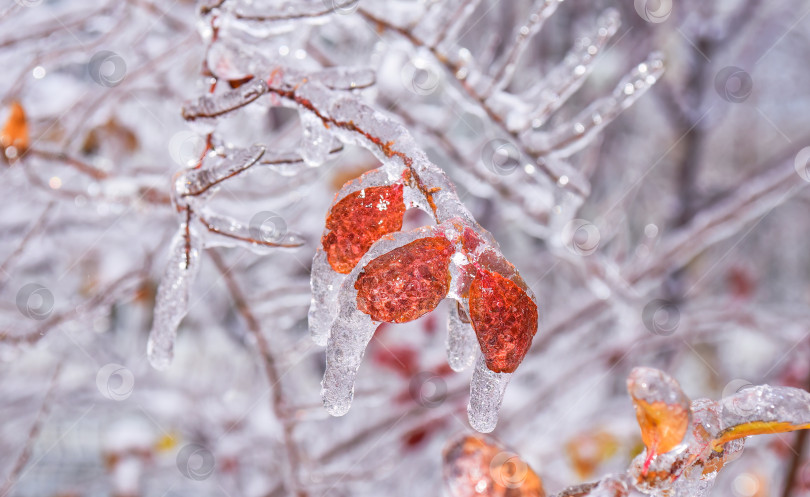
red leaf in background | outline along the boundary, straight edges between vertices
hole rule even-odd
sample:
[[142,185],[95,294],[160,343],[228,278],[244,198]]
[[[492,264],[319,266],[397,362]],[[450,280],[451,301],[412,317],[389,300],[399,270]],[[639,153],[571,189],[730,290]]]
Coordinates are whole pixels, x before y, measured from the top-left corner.
[[373,356],[374,362],[395,372],[408,379],[418,371],[418,352],[411,347],[407,346],[387,346],[380,344],[375,349]]

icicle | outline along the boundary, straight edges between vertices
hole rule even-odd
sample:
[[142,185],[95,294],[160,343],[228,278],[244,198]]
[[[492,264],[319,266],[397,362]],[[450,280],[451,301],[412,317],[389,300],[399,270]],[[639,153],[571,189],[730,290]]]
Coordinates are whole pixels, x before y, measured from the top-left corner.
[[570,121],[555,127],[553,131],[545,132],[534,130],[528,130],[520,135],[532,153],[560,157],[568,157],[581,150],[590,143],[591,139],[609,123],[634,102],[656,82],[665,69],[661,55],[653,54],[647,61],[639,65],[619,83],[611,96],[599,99],[578,114]]
[[178,326],[188,310],[190,288],[198,273],[200,249],[199,237],[193,229],[189,229],[189,236],[186,238],[186,224],[182,223],[170,245],[169,259],[166,270],[158,288],[152,328],[147,345],[148,360],[155,369],[164,370],[170,366],[173,356],[173,350]]
[[200,119],[212,119],[220,116],[246,105],[257,99],[268,91],[267,83],[262,78],[254,78],[235,89],[227,91],[219,95],[205,96],[201,97],[195,102],[184,105],[182,112],[182,117],[188,121],[194,121]]
[[482,433],[488,433],[494,430],[498,419],[498,414],[506,388],[513,373],[494,373],[487,368],[483,355],[479,355],[475,367],[471,384],[468,412],[469,422],[474,429]]
[[226,157],[219,158],[213,165],[199,169],[193,169],[185,172],[177,184],[179,196],[190,196],[198,195],[208,190],[215,185],[248,169],[259,161],[265,153],[265,147],[258,144],[247,149],[233,151]]
[[321,119],[312,112],[302,108],[299,113],[303,131],[302,142],[300,150],[301,155],[304,160],[309,166],[314,167],[320,166],[326,159],[333,147],[333,137]]
[[326,254],[322,249],[318,249],[312,263],[311,278],[312,298],[308,316],[309,327],[312,338],[315,343],[321,346],[327,345],[329,330],[337,314],[337,300],[333,297],[339,289],[345,276],[333,270],[328,262]]
[[461,319],[459,305],[456,301],[451,301],[448,316],[448,333],[447,350],[448,362],[452,370],[459,372],[464,370],[473,364],[479,348],[475,333],[468,318],[466,322]]
[[[328,339],[326,358],[326,368],[322,384],[322,397],[325,409],[333,416],[343,416],[348,412],[353,399],[355,379],[366,348],[379,324],[375,322],[366,314],[357,310],[352,302],[350,305],[344,305],[341,312],[333,324]],[[341,290],[341,298],[356,298],[356,291],[346,291]]]
[[259,212],[247,226],[227,216],[220,215],[204,209],[199,216],[200,221],[208,231],[203,243],[206,248],[219,246],[228,247],[241,247],[261,255],[269,253],[278,248],[295,248],[303,245],[304,241],[299,235],[287,231],[286,222],[277,214],[270,212]]

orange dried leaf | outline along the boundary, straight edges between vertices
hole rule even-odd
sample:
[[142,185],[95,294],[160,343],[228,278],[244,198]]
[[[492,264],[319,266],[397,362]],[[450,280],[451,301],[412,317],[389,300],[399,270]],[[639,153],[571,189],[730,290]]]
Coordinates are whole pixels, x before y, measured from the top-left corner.
[[668,452],[682,442],[688,431],[691,417],[690,402],[675,380],[662,372],[651,368],[635,368],[628,377],[627,386],[633,402],[643,441],[648,451],[646,467],[656,455]]
[[[7,158],[19,157],[28,149],[30,142],[27,119],[25,112],[22,106],[19,102],[15,101],[11,103],[10,113],[0,135],[0,143]],[[13,153],[10,149],[10,146],[14,148]]]
[[463,437],[452,442],[445,448],[443,456],[443,475],[448,494],[453,497],[478,497],[482,496],[501,497],[546,497],[542,481],[527,463],[516,454],[507,450],[493,438],[481,435]]
[[600,464],[606,461],[616,453],[619,445],[615,437],[611,434],[605,431],[598,431],[594,433],[588,432],[577,435],[566,444],[566,452],[575,471],[581,479],[586,479],[592,477]]
[[712,443],[712,448],[717,451],[721,451],[727,442],[754,435],[782,433],[805,429],[810,429],[810,393],[797,388],[762,385],[745,389],[720,400],[723,430],[716,434]]

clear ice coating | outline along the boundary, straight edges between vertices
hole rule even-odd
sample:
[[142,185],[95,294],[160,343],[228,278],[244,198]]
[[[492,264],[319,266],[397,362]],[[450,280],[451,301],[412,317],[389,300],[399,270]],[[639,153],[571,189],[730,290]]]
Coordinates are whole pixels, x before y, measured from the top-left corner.
[[374,85],[376,78],[376,74],[373,69],[365,68],[344,68],[330,68],[315,72],[312,77],[328,88],[335,90],[352,90],[365,88]]
[[527,112],[524,106],[508,113],[507,123],[512,131],[521,131],[529,126],[538,127],[543,125],[551,115],[563,105],[582,85],[592,70],[595,62],[609,41],[617,31],[620,25],[620,14],[614,9],[608,9],[600,15],[596,23],[596,29],[588,35],[578,39],[572,48],[560,63],[556,66],[538,83],[520,95],[520,101],[530,103],[533,107]]
[[295,248],[304,244],[304,240],[297,234],[288,231],[279,216],[269,213],[266,219],[260,218],[248,226],[232,218],[214,213],[209,210],[205,209],[199,215],[199,220],[206,229],[204,241],[204,247],[240,247],[261,255],[268,254],[278,248]]
[[202,194],[221,182],[250,168],[260,160],[265,152],[265,146],[255,145],[250,148],[232,151],[225,157],[220,157],[211,165],[206,165],[202,168],[185,171],[177,183],[179,196],[194,196]]
[[172,240],[169,250],[169,260],[163,277],[158,287],[152,327],[147,346],[147,353],[150,363],[155,369],[164,370],[171,365],[175,340],[178,326],[188,311],[190,290],[199,269],[200,247],[199,237],[191,227],[187,238],[186,233],[186,225],[182,224]]
[[496,373],[488,369],[483,355],[479,355],[475,365],[470,391],[470,398],[467,411],[470,424],[474,429],[482,433],[488,433],[494,430],[497,424],[499,411],[506,388],[513,373]]
[[559,157],[568,157],[581,150],[590,143],[594,136],[649,89],[660,77],[664,70],[663,57],[655,52],[649,59],[635,67],[631,72],[620,81],[611,95],[597,100],[583,110],[567,123],[562,123],[550,131],[528,130],[521,135],[532,152],[542,155],[551,155]]
[[207,95],[198,98],[196,102],[187,103],[183,108],[182,113],[183,117],[188,121],[193,121],[197,119],[210,119],[218,117],[244,106],[252,102],[268,92],[268,85],[262,78],[254,78],[249,81],[236,88],[217,95]]
[[332,134],[330,133],[322,119],[312,112],[302,108],[299,112],[301,124],[303,129],[301,146],[300,151],[302,157],[307,164],[312,167],[320,166],[327,158],[331,151],[334,147]]
[[447,351],[448,363],[452,370],[458,372],[465,370],[472,365],[479,350],[479,346],[475,332],[468,318],[464,321],[460,315],[459,303],[454,300],[449,302],[449,306],[447,328],[448,332],[447,343]]
[[[762,422],[767,423],[785,423],[795,428],[810,426],[810,393],[797,388],[785,387],[773,387],[768,384],[744,389],[719,401],[720,407],[720,414],[723,431],[720,436],[736,427],[752,423]],[[766,428],[767,432],[786,431],[789,427],[785,425],[785,429]]]

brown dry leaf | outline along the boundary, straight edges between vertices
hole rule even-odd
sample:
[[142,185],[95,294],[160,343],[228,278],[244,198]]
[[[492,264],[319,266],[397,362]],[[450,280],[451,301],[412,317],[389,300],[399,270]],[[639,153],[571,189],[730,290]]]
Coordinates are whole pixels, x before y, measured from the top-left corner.
[[129,153],[133,152],[137,149],[139,144],[136,134],[129,128],[121,124],[112,116],[105,124],[94,127],[88,133],[82,145],[82,154],[91,155],[97,153],[103,144],[107,144],[115,149]]
[[17,101],[13,101],[10,108],[10,112],[0,135],[0,144],[4,152],[5,157],[12,159],[20,156],[30,147],[30,140],[27,121],[25,112],[21,104]]

